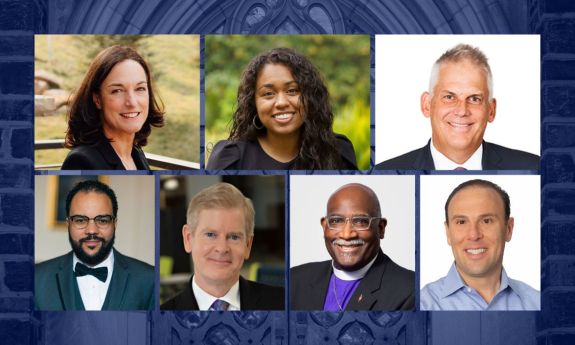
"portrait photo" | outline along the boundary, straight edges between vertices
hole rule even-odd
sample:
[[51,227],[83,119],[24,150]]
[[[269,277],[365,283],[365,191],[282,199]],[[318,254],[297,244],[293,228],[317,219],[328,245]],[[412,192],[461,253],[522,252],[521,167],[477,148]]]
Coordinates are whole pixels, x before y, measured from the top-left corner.
[[35,168],[55,170],[138,170],[163,169],[199,169],[200,123],[200,104],[199,35],[35,35],[34,76],[34,112]]
[[[375,169],[436,170],[451,170],[456,167],[438,167],[436,153],[429,151],[430,138],[436,151],[469,170],[539,170],[540,139],[540,37],[536,35],[376,35],[375,42],[376,60],[375,83],[375,164],[382,164]],[[483,141],[483,159],[468,167],[463,164]],[[449,76],[446,68],[455,65],[460,69]],[[480,78],[471,73],[482,73]],[[432,160],[427,165],[424,160]],[[459,155],[455,151],[464,151]]]
[[[35,304],[36,310],[155,310],[155,176],[133,176],[111,175],[102,176],[50,175],[36,175],[35,180]],[[55,205],[61,205],[63,209],[57,214]]]
[[[179,176],[163,175],[160,179],[160,298],[162,310],[282,310],[284,303],[285,269],[285,181],[283,176],[217,176],[195,175]],[[208,294],[226,301],[230,304],[223,309],[203,308],[202,302]],[[236,289],[239,280],[239,296],[230,296],[230,290]],[[222,286],[226,287],[221,295],[216,296]]]
[[207,170],[364,170],[369,168],[370,148],[370,38],[366,35],[208,35],[205,39],[205,161]]
[[[420,288],[445,277],[454,261],[461,261],[456,265],[464,281],[467,276],[477,279],[487,276],[488,271],[501,272],[499,261],[502,254],[502,266],[509,278],[526,284],[539,292],[541,288],[540,237],[541,222],[540,215],[540,177],[535,175],[434,175],[432,176],[421,176],[420,191]],[[508,195],[509,217],[505,219],[505,207],[504,194]],[[450,201],[447,216],[445,206],[451,193]],[[488,200],[483,197],[486,192],[491,193]],[[460,310],[470,310],[466,307]],[[449,223],[445,224],[448,216]]]

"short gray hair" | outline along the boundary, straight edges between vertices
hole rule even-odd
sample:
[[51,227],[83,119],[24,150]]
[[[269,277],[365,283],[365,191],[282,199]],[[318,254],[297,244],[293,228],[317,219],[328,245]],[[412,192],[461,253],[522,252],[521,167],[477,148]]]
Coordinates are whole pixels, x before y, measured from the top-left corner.
[[444,63],[453,62],[459,62],[463,60],[468,60],[483,70],[486,74],[487,84],[489,95],[488,99],[491,101],[493,98],[493,82],[492,73],[486,56],[479,48],[466,44],[459,44],[452,48],[451,48],[441,55],[439,59],[433,64],[429,84],[429,93],[432,95],[438,80],[440,68]]
[[198,217],[201,210],[208,209],[214,209],[218,208],[229,209],[238,208],[242,210],[245,218],[245,232],[248,238],[254,235],[255,211],[251,200],[243,195],[239,189],[229,183],[219,182],[204,189],[194,196],[190,202],[187,211],[187,223],[193,232],[198,224]]

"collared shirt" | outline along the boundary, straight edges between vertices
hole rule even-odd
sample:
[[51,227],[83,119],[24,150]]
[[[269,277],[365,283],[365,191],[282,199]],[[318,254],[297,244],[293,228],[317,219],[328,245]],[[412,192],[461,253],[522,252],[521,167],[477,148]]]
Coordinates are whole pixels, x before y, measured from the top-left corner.
[[420,310],[540,310],[540,293],[528,285],[520,281],[508,278],[505,269],[502,270],[500,287],[490,304],[486,303],[476,290],[466,285],[461,278],[456,268],[454,262],[446,276],[434,282],[428,284],[421,290],[420,297]]
[[346,271],[338,269],[335,267],[332,259],[332,266],[334,275],[338,278],[342,280],[347,280],[347,281],[360,279],[364,277],[375,261],[378,255],[377,253],[376,256],[367,264],[363,267],[358,270],[354,271]]
[[101,310],[104,303],[113,273],[114,259],[114,250],[112,249],[106,259],[98,265],[92,266],[88,265],[77,258],[75,254],[73,256],[73,262],[72,269],[74,270],[76,263],[80,262],[81,263],[92,268],[107,267],[108,273],[105,283],[91,275],[87,275],[76,278],[79,290],[85,310]]
[[432,139],[430,146],[432,158],[434,162],[435,170],[453,170],[458,167],[462,167],[468,170],[482,170],[482,162],[483,148],[482,143],[479,147],[465,163],[459,164],[451,160],[442,153],[438,151],[435,147]]
[[216,297],[211,295],[200,287],[197,285],[195,274],[192,279],[192,289],[197,302],[199,310],[203,311],[207,311],[216,299],[220,299],[229,303],[229,306],[227,310],[241,310],[240,300],[239,285],[239,280],[235,283],[225,295],[221,297]]

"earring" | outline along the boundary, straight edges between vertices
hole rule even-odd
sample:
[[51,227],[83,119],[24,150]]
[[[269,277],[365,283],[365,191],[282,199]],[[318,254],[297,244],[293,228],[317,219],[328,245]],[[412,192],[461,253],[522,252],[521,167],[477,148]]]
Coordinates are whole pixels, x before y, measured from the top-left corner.
[[258,116],[256,114],[253,118],[253,124],[257,131],[258,130],[262,130],[264,128],[263,123],[262,125],[260,120],[260,123],[261,124],[258,128],[258,125],[256,123],[256,117],[259,120]]

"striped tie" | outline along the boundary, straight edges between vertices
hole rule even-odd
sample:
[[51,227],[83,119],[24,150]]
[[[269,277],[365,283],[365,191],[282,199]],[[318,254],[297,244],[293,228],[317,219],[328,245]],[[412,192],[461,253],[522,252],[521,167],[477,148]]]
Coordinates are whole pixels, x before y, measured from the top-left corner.
[[212,304],[209,309],[209,311],[224,311],[228,309],[229,305],[229,303],[223,300],[217,299],[212,303]]

